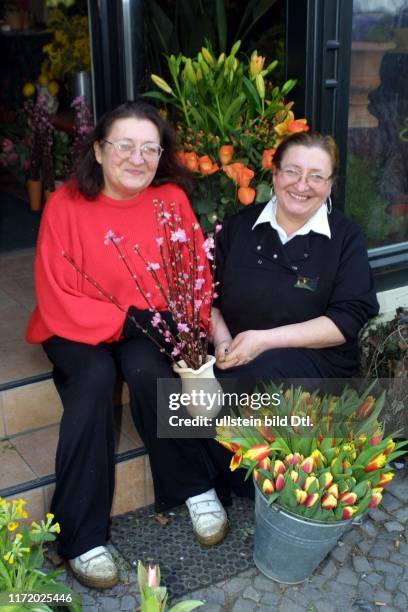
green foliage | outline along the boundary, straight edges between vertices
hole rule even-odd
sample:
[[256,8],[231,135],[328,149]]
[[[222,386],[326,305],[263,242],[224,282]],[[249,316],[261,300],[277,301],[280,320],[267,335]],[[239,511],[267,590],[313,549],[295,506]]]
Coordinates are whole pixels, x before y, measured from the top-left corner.
[[203,605],[202,601],[194,600],[187,600],[176,604],[168,610],[167,603],[168,596],[166,587],[160,586],[160,569],[157,564],[153,568],[149,566],[147,571],[139,559],[138,563],[137,578],[141,596],[141,612],[188,612]]
[[367,238],[368,246],[373,247],[388,241],[387,238],[393,233],[399,231],[401,222],[398,218],[394,218],[386,211],[387,203],[381,196],[381,187],[379,178],[381,174],[380,162],[376,162],[350,154],[348,161],[347,173],[345,213],[358,223],[363,229]]

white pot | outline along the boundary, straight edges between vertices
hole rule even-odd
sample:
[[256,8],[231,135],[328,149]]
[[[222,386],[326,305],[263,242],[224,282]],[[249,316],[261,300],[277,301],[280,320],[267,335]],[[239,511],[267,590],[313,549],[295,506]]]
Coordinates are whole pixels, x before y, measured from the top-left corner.
[[206,416],[213,418],[218,415],[222,407],[222,387],[215,377],[213,369],[216,360],[214,356],[208,355],[205,362],[199,369],[195,370],[186,366],[185,362],[182,360],[173,365],[173,371],[180,376],[182,383],[182,393],[188,394],[191,398],[190,402],[186,407],[188,414],[193,417],[198,416]]

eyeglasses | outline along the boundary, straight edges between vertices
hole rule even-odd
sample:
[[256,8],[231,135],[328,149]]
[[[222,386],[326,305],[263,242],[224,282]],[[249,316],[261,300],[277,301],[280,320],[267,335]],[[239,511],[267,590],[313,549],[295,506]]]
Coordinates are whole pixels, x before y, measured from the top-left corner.
[[127,140],[113,142],[103,139],[104,142],[112,145],[119,156],[123,159],[129,158],[136,150],[139,150],[141,155],[145,161],[155,161],[159,159],[164,150],[158,143],[150,142],[144,143],[139,146],[130,141],[125,141]]
[[308,185],[318,187],[329,181],[332,177],[330,176],[326,178],[321,175],[317,173],[308,174],[304,175],[304,173],[300,171],[293,168],[286,168],[282,169],[279,169],[279,172],[284,175],[288,179],[290,179],[292,183],[296,183],[304,177]]

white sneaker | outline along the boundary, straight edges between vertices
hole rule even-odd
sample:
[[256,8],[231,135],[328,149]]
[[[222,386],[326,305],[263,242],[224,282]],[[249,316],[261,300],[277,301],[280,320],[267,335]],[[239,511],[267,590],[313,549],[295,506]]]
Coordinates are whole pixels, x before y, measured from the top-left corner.
[[229,527],[226,513],[216,493],[215,489],[210,490],[197,496],[188,498],[185,502],[188,508],[193,525],[193,530],[199,542],[205,545],[212,545],[221,541],[225,536]]
[[118,582],[118,572],[112,556],[105,546],[98,546],[73,559],[69,560],[69,564],[76,578],[84,585],[100,589],[112,587]]

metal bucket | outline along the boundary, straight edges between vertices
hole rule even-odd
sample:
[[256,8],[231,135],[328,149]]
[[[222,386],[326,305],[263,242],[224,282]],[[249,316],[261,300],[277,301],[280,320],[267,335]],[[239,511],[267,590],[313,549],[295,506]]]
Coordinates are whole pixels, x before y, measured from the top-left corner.
[[80,72],[69,73],[67,76],[67,81],[68,89],[70,96],[72,100],[78,97],[83,97],[88,109],[92,111],[92,80],[90,71],[78,71]]
[[315,521],[301,517],[284,510],[275,504],[268,505],[266,498],[255,483],[255,527],[254,562],[258,569],[266,576],[278,582],[288,584],[295,584],[305,581],[336,544],[341,535],[349,528],[354,519],[338,522],[332,522],[328,523]]

